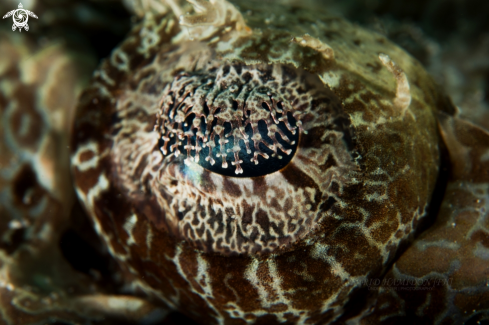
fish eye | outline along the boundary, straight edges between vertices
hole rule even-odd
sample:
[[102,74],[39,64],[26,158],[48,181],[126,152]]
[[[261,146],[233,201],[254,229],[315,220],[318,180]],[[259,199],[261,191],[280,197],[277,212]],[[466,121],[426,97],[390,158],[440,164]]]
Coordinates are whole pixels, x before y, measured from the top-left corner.
[[326,91],[316,78],[307,72],[282,65],[225,65],[215,67],[207,67],[198,71],[180,73],[164,90],[155,128],[160,135],[159,147],[165,157],[172,156],[176,159],[183,159],[184,164],[196,163],[207,170],[224,176],[235,177],[258,177],[273,173],[287,166],[294,156],[301,137],[305,133],[302,120],[311,118],[309,111],[319,111],[331,115],[337,114],[338,108],[331,104],[333,94]]
[[[411,59],[385,40],[340,20],[332,19],[316,30],[317,25],[279,26],[256,19],[258,12],[246,20],[229,2],[198,2],[204,5],[194,16],[180,15],[177,23],[174,16],[146,19],[97,71],[89,89],[84,92],[77,111],[73,162],[78,194],[95,220],[98,230],[118,259],[147,281],[145,285],[167,297],[174,296],[173,287],[190,297],[202,287],[178,287],[180,283],[191,283],[199,273],[217,290],[227,287],[230,280],[247,295],[239,296],[245,305],[255,305],[260,294],[275,285],[288,295],[284,307],[315,317],[337,302],[335,298],[357,286],[358,277],[373,277],[391,261],[400,243],[410,238],[414,225],[425,214],[439,169],[438,137],[432,97],[423,95],[432,83]],[[200,295],[190,306],[210,306],[224,316],[236,298],[234,289],[222,294],[222,300]],[[275,294],[267,294],[256,310],[261,314],[276,302]],[[361,51],[349,40],[361,39],[368,51]],[[200,314],[210,320],[214,314],[207,309]],[[187,302],[179,301],[176,308],[187,308]]]
[[121,98],[119,116],[136,116],[138,111],[147,110],[153,113],[156,119],[135,120],[124,118],[114,118],[112,160],[115,167],[114,176],[134,206],[144,209],[150,197],[158,203],[156,208],[169,225],[171,233],[206,252],[218,252],[226,255],[264,253],[286,248],[316,228],[318,216],[323,214],[341,187],[342,178],[355,167],[352,156],[352,131],[348,116],[342,111],[341,102],[331,90],[323,85],[318,77],[306,71],[284,64],[263,64],[249,65],[210,60],[199,68],[175,73],[172,79],[157,88],[157,78],[146,80],[143,86],[151,92],[151,104],[143,107],[138,101]]

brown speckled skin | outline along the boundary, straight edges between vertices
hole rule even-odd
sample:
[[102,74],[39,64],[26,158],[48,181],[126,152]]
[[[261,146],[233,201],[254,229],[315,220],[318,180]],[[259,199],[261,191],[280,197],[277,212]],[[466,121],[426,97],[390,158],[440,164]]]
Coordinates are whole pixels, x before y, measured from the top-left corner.
[[[190,41],[172,14],[148,17],[135,27],[129,36],[100,67],[81,99],[76,115],[72,160],[77,192],[112,254],[127,270],[141,279],[132,283],[133,288],[144,292],[154,301],[159,301],[186,314],[204,324],[329,323],[346,313],[345,305],[366,279],[380,277],[393,258],[400,244],[409,239],[420,221],[426,214],[439,171],[440,162],[439,141],[435,113],[437,109],[449,111],[449,107],[419,63],[381,36],[365,31],[346,22],[320,13],[246,2],[239,3],[241,12],[252,11],[245,19],[248,29],[241,29],[236,21],[229,19],[212,33]],[[284,64],[317,75],[348,117],[348,128],[338,146],[346,145],[350,154],[349,166],[324,190],[318,177],[312,176],[316,167],[326,172],[333,166],[341,169],[345,164],[326,164],[326,150],[308,151],[311,147],[327,148],[331,140],[320,126],[304,130],[309,132],[301,136],[296,155],[286,168],[274,173],[288,185],[316,191],[306,208],[317,217],[304,236],[264,254],[222,254],[211,249],[204,251],[178,234],[177,212],[160,204],[177,200],[191,206],[197,204],[193,196],[179,198],[180,192],[174,190],[170,196],[168,185],[195,187],[214,195],[240,202],[278,190],[263,180],[267,177],[250,179],[252,192],[243,191],[244,182],[230,177],[212,178],[206,170],[198,169],[200,177],[196,180],[179,173],[174,158],[162,158],[157,143],[159,135],[153,131],[164,87],[180,72],[201,67],[201,57],[242,64]],[[216,201],[214,207],[210,204],[199,217],[224,211],[224,203]],[[237,213],[236,223],[242,222],[245,215]],[[267,19],[273,10],[275,19]],[[278,220],[287,219],[285,212]]]
[[489,150],[489,132],[468,122],[454,118],[442,113],[439,117],[443,138],[447,144],[453,166],[441,208],[435,223],[429,229],[416,239],[409,249],[396,261],[384,278],[381,286],[374,289],[373,305],[359,317],[361,324],[397,324],[401,321],[424,324],[483,324],[489,320],[489,164],[487,159]]

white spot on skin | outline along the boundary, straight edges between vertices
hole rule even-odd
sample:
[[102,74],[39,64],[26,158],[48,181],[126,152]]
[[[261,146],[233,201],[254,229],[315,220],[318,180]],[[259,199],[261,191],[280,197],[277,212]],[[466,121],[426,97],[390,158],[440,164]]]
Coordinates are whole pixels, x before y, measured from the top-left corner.
[[197,264],[198,262],[197,271],[197,275],[195,279],[197,283],[201,284],[202,289],[207,297],[212,298],[214,298],[210,281],[210,277],[208,272],[209,270],[209,263],[203,258],[201,254],[200,253],[197,257]]
[[[394,62],[390,58],[388,55],[382,53],[379,54],[379,58],[382,63],[394,76],[397,82],[396,97],[394,100],[394,105],[400,109],[402,117],[404,116],[411,102],[411,96],[409,83],[406,75],[402,69]],[[415,118],[413,114],[413,118]]]
[[138,300],[128,299],[126,298],[110,297],[107,302],[108,306],[113,309],[124,310],[136,311],[143,305],[142,301]]
[[48,242],[51,237],[52,239],[53,233],[53,229],[51,224],[47,223],[48,224],[44,224],[41,230],[38,234],[37,236],[44,242]]
[[187,32],[190,40],[196,39],[199,40],[215,33],[216,29],[222,28],[224,24],[230,21],[235,22],[235,30],[238,32],[250,33],[251,29],[246,25],[241,14],[233,5],[226,1],[220,0],[213,0],[209,1],[205,0],[188,0],[194,8],[194,13],[187,13],[179,16],[179,21],[180,25],[188,27]]
[[[386,119],[382,116],[378,116],[377,119],[372,122],[370,121],[365,121],[363,117],[364,113],[360,112],[356,112],[351,113],[353,114],[349,114],[352,124],[356,127],[364,125],[367,126],[367,130],[371,130],[371,126],[372,128],[374,124],[375,125],[374,129],[375,128],[382,124],[395,122],[402,121],[402,115],[392,118],[391,116],[388,121],[387,119]],[[349,101],[350,103],[355,99],[359,99],[354,97],[350,97],[351,101]],[[384,105],[390,105],[390,103],[385,102]]]
[[[94,142],[89,142],[89,143],[81,145],[78,149],[76,153],[72,158],[72,165],[77,167],[80,172],[84,172],[90,169],[96,168],[98,164],[99,158],[98,148],[98,144]],[[92,152],[93,154],[92,158],[88,160],[84,161],[80,161],[80,156],[87,152]]]
[[111,64],[118,68],[120,70],[125,71],[129,71],[129,57],[122,49],[118,48],[116,49],[115,49],[110,58],[111,62]]
[[106,72],[106,70],[102,69],[98,71],[100,76],[105,82],[111,86],[113,86],[115,85],[115,81],[108,76]]
[[128,218],[123,226],[123,227],[127,233],[128,233],[129,237],[127,241],[127,245],[129,246],[136,243],[132,234],[133,229],[137,222],[137,216],[134,214]]
[[316,193],[316,189],[315,188],[307,187],[306,186],[305,190],[309,195],[310,196],[310,200],[313,202],[314,202],[314,198]]
[[321,53],[324,59],[329,60],[333,60],[334,58],[334,52],[332,48],[330,46],[316,38],[312,37],[308,34],[305,34],[301,37],[294,37],[292,40],[293,43],[297,43],[305,47],[309,47]]
[[147,249],[148,259],[150,258],[151,246],[153,245],[151,245],[153,237],[153,234],[152,229],[150,224],[148,222],[147,226],[147,230],[146,241]]
[[209,42],[210,44],[218,42],[220,38],[219,37],[216,37],[212,38]]
[[17,220],[11,220],[9,223],[9,229],[18,229],[23,228],[23,227],[22,223]]
[[415,245],[421,251],[423,251],[431,247],[438,247],[446,249],[454,250],[458,250],[461,246],[459,243],[443,240],[430,242],[421,240],[418,240]]
[[319,77],[324,84],[330,87],[330,89],[336,88],[339,86],[340,76],[338,76],[335,72],[329,71],[320,76],[319,74]]

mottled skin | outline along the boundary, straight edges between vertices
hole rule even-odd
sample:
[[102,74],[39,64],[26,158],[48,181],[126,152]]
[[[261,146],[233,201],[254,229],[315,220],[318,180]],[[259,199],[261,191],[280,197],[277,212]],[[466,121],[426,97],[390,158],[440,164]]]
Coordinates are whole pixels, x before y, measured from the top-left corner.
[[69,170],[69,135],[77,96],[89,77],[88,73],[95,65],[89,56],[78,56],[57,41],[40,46],[30,39],[19,35],[0,33],[0,51],[2,55],[0,66],[0,300],[0,324],[42,324],[58,322],[97,324],[119,324],[162,315],[162,310],[139,298],[109,292],[107,285],[101,281],[76,270],[66,260],[60,248],[62,234],[77,221],[80,208],[78,204],[73,205],[75,196]]
[[[451,109],[417,62],[383,38],[357,28],[342,20],[304,11],[290,16],[286,9],[274,8],[276,15],[297,19],[297,24],[287,19],[264,23],[269,7],[250,5],[254,12],[244,26],[230,6],[220,24],[210,26],[188,23],[191,27],[183,30],[171,13],[145,19],[101,67],[82,97],[77,111],[72,160],[77,191],[112,254],[132,273],[142,278],[132,286],[204,323],[313,323],[333,321],[345,313],[344,307],[364,280],[380,276],[394,256],[400,244],[409,238],[427,210],[439,171],[440,155],[435,113],[437,109]],[[301,133],[296,154],[285,168],[264,176],[249,178],[225,176],[210,172],[195,163],[184,164],[185,152],[173,153],[157,141],[169,139],[169,133],[157,125],[174,121],[156,122],[172,109],[166,107],[167,86],[178,81],[182,72],[190,74],[208,70],[213,61],[223,65],[279,64],[293,70],[306,71],[322,82],[329,104],[316,113],[313,106],[306,112],[310,117],[298,117],[305,132]],[[295,218],[311,218],[299,235],[287,238],[284,232],[296,209],[301,209]],[[347,119],[343,127],[331,133],[323,119],[329,114]],[[173,98],[170,103],[179,103],[200,91],[177,86],[183,99]],[[185,105],[195,107],[201,99],[206,102],[212,115],[212,101],[204,94]],[[233,234],[247,231],[250,222],[261,235],[244,235],[231,238]],[[246,105],[251,112],[250,122],[261,103],[250,100]],[[277,86],[270,90],[283,95],[287,91]],[[304,101],[309,103],[317,97],[306,93]],[[289,97],[287,105],[294,105],[296,97]],[[283,71],[271,79],[283,80]],[[244,103],[238,102],[238,113]]]
[[[38,297],[23,285],[45,284],[50,281],[47,270],[37,269],[37,279],[30,276],[29,268],[46,258],[55,266],[62,259],[60,250],[55,247],[57,239],[67,225],[69,213],[74,199],[72,191],[62,191],[72,186],[71,181],[67,176],[69,156],[65,149],[68,144],[69,119],[63,107],[75,105],[76,84],[84,77],[76,68],[76,62],[81,66],[85,63],[67,55],[58,43],[36,52],[35,45],[18,36],[2,35],[0,46],[3,57],[3,63],[0,72],[0,88],[1,154],[0,163],[2,174],[0,181],[1,196],[0,215],[1,242],[0,247],[2,272],[0,289],[2,302],[1,315],[4,323],[20,324],[29,323],[29,317],[22,317],[20,312],[14,308],[10,309],[8,305],[23,306],[25,301],[35,303]],[[73,278],[66,282],[56,281],[52,285],[57,288],[84,282],[79,276],[72,274]],[[63,265],[54,272],[59,274],[72,272],[68,265]],[[58,312],[54,309],[45,313],[45,316]],[[58,87],[55,77],[64,82]],[[64,92],[64,97],[57,96],[56,91]]]
[[[192,9],[173,1],[158,3],[133,1],[134,12],[150,12],[96,72],[89,88],[84,92],[77,109],[71,149],[75,187],[96,229],[120,267],[110,280],[127,284],[123,287],[108,287],[71,269],[59,252],[57,235],[45,237],[23,236],[20,245],[15,233],[17,218],[27,218],[30,192],[54,198],[48,207],[67,206],[58,216],[51,214],[37,221],[59,233],[74,219],[68,200],[54,194],[70,195],[65,186],[38,185],[24,172],[17,174],[31,183],[2,179],[2,200],[9,191],[19,197],[2,221],[1,274],[1,320],[8,324],[42,324],[55,321],[117,324],[155,321],[154,312],[163,315],[166,308],[177,309],[202,324],[257,324],[392,323],[415,321],[427,323],[455,323],[487,319],[487,202],[487,166],[489,142],[488,132],[452,117],[454,110],[416,60],[380,36],[323,13],[262,3],[240,3],[240,12],[227,2],[194,2],[199,13],[175,17]],[[196,110],[201,99],[223,124],[231,116],[232,140],[248,138],[240,130],[239,117],[252,128],[259,124],[251,118],[256,115],[273,131],[281,108],[274,99],[281,97],[293,116],[298,139],[292,159],[283,169],[250,178],[245,164],[239,178],[210,171],[190,159],[197,149],[180,147],[181,154],[162,149],[166,130],[184,131],[167,112],[178,111],[171,102],[193,87],[203,86],[195,80],[184,87],[179,82],[206,75],[214,81],[215,98],[203,88],[199,98],[194,90],[180,111]],[[435,218],[436,206],[430,206],[434,190],[443,191],[443,141],[450,151],[450,179],[437,220],[405,252],[419,225]],[[439,280],[432,290],[403,291],[393,285],[371,286],[367,280],[408,279]],[[2,131],[11,129],[7,112],[18,109],[15,96],[1,89]],[[224,100],[247,82],[251,88],[247,103],[236,98],[238,110],[226,109]],[[21,127],[14,138],[3,137],[1,146],[10,146],[13,158],[36,142],[19,143],[23,134]],[[267,65],[274,72],[251,82],[231,76],[233,69],[267,71]],[[49,257],[52,261],[41,291],[29,289],[43,273],[29,271]],[[264,140],[276,155],[288,155],[272,137],[284,139],[278,132]],[[227,160],[232,175],[244,149],[232,148]],[[8,63],[1,81],[24,80],[8,71],[24,60]],[[46,168],[35,161],[26,163],[38,178]],[[65,158],[50,154],[47,159],[61,168],[67,167]],[[38,81],[29,88],[41,93],[50,82]],[[43,112],[44,106],[33,102],[20,108]],[[277,86],[293,75],[305,77],[282,87]],[[57,123],[45,123],[44,142]],[[61,128],[57,141],[64,147],[66,129]],[[258,167],[270,161],[258,153]],[[49,283],[61,272],[64,283]],[[27,226],[27,233],[36,233],[36,227]],[[67,92],[53,91],[60,99]],[[264,93],[257,92],[262,85],[269,88]],[[211,70],[222,71],[221,80]],[[22,251],[32,252],[21,259]],[[210,119],[203,107],[203,118]],[[265,149],[255,148],[251,155]]]
[[447,324],[481,324],[489,320],[489,208],[489,132],[468,122],[452,118],[442,113],[439,117],[443,137],[447,145],[453,163],[442,206],[435,223],[412,243],[409,249],[396,261],[384,278],[382,284],[375,292],[372,309],[364,311],[359,318],[361,324],[396,324],[403,320],[426,324],[436,323]]

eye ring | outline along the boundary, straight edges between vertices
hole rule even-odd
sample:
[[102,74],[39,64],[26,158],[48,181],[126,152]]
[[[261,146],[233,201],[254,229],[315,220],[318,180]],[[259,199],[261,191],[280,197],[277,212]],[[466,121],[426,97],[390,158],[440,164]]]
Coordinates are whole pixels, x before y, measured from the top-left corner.
[[[227,64],[217,61],[211,61],[199,70],[179,72],[163,88],[157,100],[154,126],[149,133],[146,128],[130,133],[114,132],[112,158],[115,162],[117,179],[136,209],[147,210],[148,198],[155,202],[155,210],[160,212],[147,216],[156,225],[162,225],[161,219],[165,219],[165,230],[201,250],[227,255],[244,254],[266,254],[279,250],[290,250],[292,244],[314,231],[331,205],[322,203],[334,201],[347,174],[355,169],[351,126],[338,98],[314,74],[286,65],[259,65]],[[119,104],[130,112],[137,103],[128,100]],[[124,124],[136,127],[137,123],[126,120]],[[150,162],[143,163],[148,156],[154,157]]]

